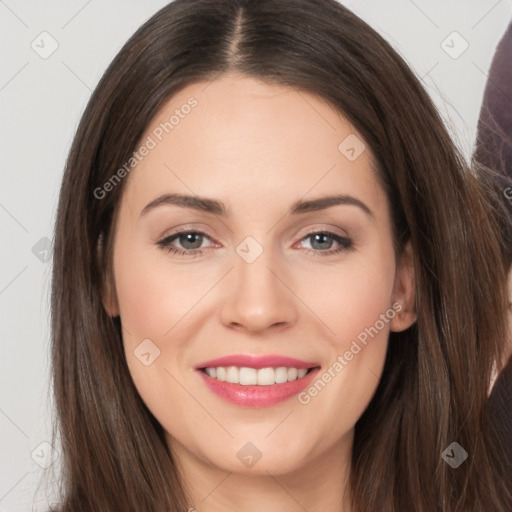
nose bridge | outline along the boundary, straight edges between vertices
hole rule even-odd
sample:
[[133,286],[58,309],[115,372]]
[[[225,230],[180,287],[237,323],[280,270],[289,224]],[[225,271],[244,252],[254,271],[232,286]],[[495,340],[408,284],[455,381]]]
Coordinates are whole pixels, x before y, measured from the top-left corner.
[[278,261],[271,246],[265,247],[253,237],[249,235],[235,249],[234,267],[231,273],[228,296],[224,306],[222,314],[223,322],[227,324],[236,324],[252,331],[262,330],[273,325],[293,322],[296,317],[295,305],[293,301],[293,295],[282,282],[286,282],[282,264]]

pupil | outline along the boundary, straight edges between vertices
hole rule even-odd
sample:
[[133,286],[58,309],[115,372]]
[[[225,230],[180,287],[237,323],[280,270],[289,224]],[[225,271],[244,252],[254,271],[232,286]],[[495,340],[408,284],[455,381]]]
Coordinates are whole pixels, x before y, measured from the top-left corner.
[[[181,242],[185,241],[184,242],[183,244],[186,249],[195,249],[200,247],[201,245],[202,240],[201,239],[201,235],[200,235],[196,233],[188,233],[190,234],[181,235]],[[195,245],[193,244],[195,243],[196,245],[192,247],[186,245],[189,244]],[[195,238],[197,238],[195,242],[194,242]],[[197,245],[198,240],[199,242]]]
[[[324,242],[325,244],[325,240],[326,238],[330,238],[329,235],[323,234],[315,234],[314,237],[314,241],[312,245],[314,246],[314,242],[315,244],[320,238],[320,243]],[[332,245],[332,240],[331,243],[327,248],[329,249],[331,244]],[[321,244],[320,248],[324,248],[326,248],[325,246],[323,247]]]

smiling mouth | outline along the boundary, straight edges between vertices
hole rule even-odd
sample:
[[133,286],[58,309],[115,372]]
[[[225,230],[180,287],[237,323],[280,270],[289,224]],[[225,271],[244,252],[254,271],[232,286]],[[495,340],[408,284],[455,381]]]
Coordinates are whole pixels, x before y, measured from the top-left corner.
[[243,386],[259,385],[260,386],[270,386],[276,384],[282,384],[302,379],[317,367],[307,368],[284,367],[286,366],[258,368],[230,366],[224,367],[221,366],[217,367],[208,367],[199,369],[213,379],[234,384],[239,384]]

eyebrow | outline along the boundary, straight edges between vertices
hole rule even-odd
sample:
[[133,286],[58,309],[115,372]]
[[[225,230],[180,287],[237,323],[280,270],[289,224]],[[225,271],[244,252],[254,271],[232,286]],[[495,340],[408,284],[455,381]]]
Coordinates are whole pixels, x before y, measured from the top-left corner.
[[[164,194],[155,199],[145,206],[141,212],[141,216],[158,207],[164,205],[175,205],[184,208],[197,210],[226,218],[232,215],[230,210],[220,201],[204,197],[181,194]],[[297,215],[326,209],[338,205],[348,205],[358,207],[366,213],[369,217],[374,218],[374,214],[366,204],[360,200],[350,195],[333,195],[305,201],[301,200],[295,202],[290,209],[288,215]]]

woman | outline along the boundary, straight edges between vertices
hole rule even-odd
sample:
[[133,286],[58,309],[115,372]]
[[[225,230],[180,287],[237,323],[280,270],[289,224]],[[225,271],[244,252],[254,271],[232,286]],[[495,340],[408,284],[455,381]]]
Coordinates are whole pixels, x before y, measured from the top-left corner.
[[484,412],[494,362],[502,361],[507,333],[505,275],[491,207],[451,141],[432,102],[404,62],[378,34],[338,2],[327,0],[250,1],[176,0],[146,22],[118,54],[93,93],[74,140],[66,166],[56,224],[52,301],[54,385],[63,457],[62,511],[250,510],[439,511],[507,511],[512,503],[506,480],[506,467],[495,457],[498,444]]

